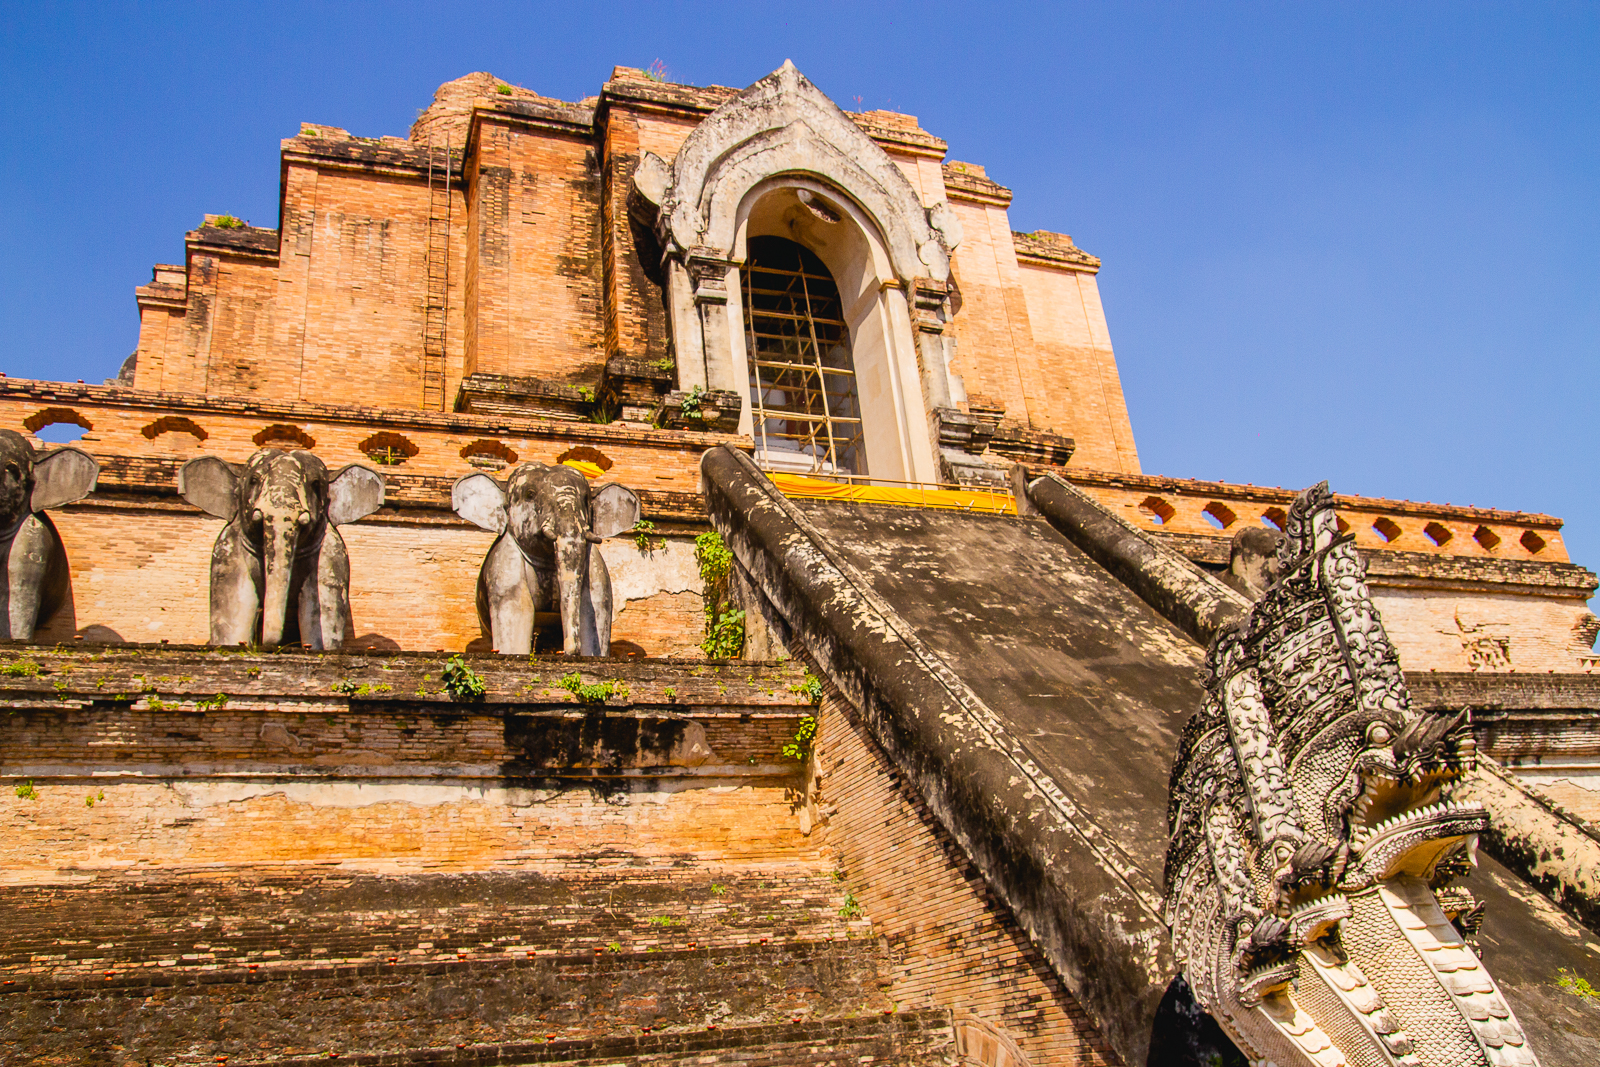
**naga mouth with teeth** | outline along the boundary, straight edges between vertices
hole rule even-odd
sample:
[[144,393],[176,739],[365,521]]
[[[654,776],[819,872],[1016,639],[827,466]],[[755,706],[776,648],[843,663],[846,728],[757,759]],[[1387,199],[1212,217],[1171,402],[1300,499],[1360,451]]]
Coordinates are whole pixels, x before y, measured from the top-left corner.
[[1340,534],[1325,483],[1300,495],[1290,512],[1272,584],[1240,625],[1217,635],[1207,655],[1206,699],[1186,726],[1170,784],[1166,917],[1194,997],[1252,1060],[1279,1064],[1448,1065],[1538,1063],[1515,1019],[1470,945],[1483,911],[1464,888],[1450,884],[1471,868],[1478,833],[1488,827],[1486,810],[1450,799],[1451,785],[1476,767],[1476,752],[1467,718],[1413,711],[1398,662],[1364,583],[1364,568],[1349,538]]

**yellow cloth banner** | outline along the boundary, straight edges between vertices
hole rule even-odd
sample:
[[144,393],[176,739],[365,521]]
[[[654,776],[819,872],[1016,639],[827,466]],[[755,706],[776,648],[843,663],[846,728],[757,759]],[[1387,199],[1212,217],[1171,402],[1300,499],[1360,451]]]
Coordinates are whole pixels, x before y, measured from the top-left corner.
[[1016,514],[1016,506],[1010,494],[971,490],[941,489],[926,489],[909,486],[873,486],[830,481],[786,473],[767,471],[767,475],[784,496],[817,498],[990,513]]

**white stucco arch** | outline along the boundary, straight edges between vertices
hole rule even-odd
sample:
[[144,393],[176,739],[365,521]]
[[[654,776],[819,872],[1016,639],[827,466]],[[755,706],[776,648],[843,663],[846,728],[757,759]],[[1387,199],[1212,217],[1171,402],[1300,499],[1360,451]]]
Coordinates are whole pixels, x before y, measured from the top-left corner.
[[[938,479],[933,411],[953,405],[960,393],[949,372],[950,345],[943,335],[951,253],[960,234],[944,202],[925,208],[904,172],[859,127],[789,63],[720,106],[687,137],[670,166],[648,154],[635,174],[635,187],[659,208],[656,230],[666,252],[667,302],[680,388],[728,389],[749,406],[738,276],[752,222],[764,233],[800,191],[821,197],[839,211],[838,233],[785,233],[818,253],[844,290],[851,288],[851,330],[865,419],[875,422],[868,441],[869,468],[877,479],[930,482]],[[748,433],[751,419],[746,409],[739,426]]]

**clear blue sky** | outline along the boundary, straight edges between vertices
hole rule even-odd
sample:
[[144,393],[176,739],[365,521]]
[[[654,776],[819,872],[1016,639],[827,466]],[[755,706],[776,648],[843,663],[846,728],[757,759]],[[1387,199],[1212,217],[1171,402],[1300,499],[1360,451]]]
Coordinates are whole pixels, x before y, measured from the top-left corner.
[[137,342],[133,291],[156,261],[182,261],[182,234],[210,211],[277,225],[278,143],[304,120],[342,126],[359,135],[402,134],[440,82],[477,69],[567,100],[594,94],[614,64],[663,62],[676,80],[744,86],[789,59],[842,105],[903,109],[1014,191],[1013,228],[1066,231],[1105,262],[1099,279],[1145,471],[1298,487],[1328,477],[1337,491],[1541,511],[1563,516],[1575,560],[1600,567],[1596,434],[1600,427],[1600,6],[1455,3],[1202,4],[533,4],[7,5],[0,19],[0,77],[10,130],[0,165],[0,369],[11,375],[96,380],[111,375]]

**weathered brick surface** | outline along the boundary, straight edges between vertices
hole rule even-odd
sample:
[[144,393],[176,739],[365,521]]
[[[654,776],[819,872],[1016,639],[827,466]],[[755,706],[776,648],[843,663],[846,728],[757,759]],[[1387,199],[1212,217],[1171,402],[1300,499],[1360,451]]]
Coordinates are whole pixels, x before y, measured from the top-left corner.
[[[0,678],[0,773],[30,786],[0,794],[0,1063],[286,1062],[336,1053],[346,1062],[584,1062],[804,1064],[944,1062],[954,1039],[945,1010],[896,1012],[884,947],[848,896],[825,841],[802,835],[796,813],[800,766],[777,755],[805,712],[797,664],[470,658],[488,686],[484,703],[456,703],[440,690],[442,656],[224,652],[191,648],[48,651],[9,655]],[[601,705],[582,705],[555,682],[575,667],[586,681],[619,680],[628,690]]]
[[1088,1018],[1011,916],[986,890],[982,877],[898,775],[842,699],[828,697],[821,708],[815,754],[817,773],[814,802],[827,819],[826,838],[837,852],[847,883],[891,948],[893,972],[892,997],[908,1006],[954,1006],[1008,1032],[1034,1064],[1106,1064],[1118,1062]]
[[[120,875],[73,886],[0,890],[7,917],[0,1005],[7,1062],[144,1064],[146,1055],[166,1064],[337,1055],[344,1060],[433,1047],[460,1064],[580,1059],[585,1051],[666,1056],[676,1052],[781,1050],[838,1037],[866,1062],[921,1062],[895,1059],[896,1035],[923,1052],[940,1044],[941,1012],[885,1018],[881,952],[864,921],[839,918],[842,889],[826,873],[578,872],[559,878],[520,874],[371,877],[330,870],[264,871],[237,867],[227,872]],[[521,1046],[528,1058],[494,1058],[507,1043]],[[804,1055],[753,1062],[814,1062]]]
[[[459,477],[477,470],[461,453],[479,443],[499,443],[517,457],[517,462],[555,463],[567,450],[580,445],[596,449],[611,463],[602,480],[622,482],[635,489],[698,490],[698,459],[707,447],[739,439],[731,435],[658,429],[630,423],[600,424],[496,415],[427,413],[331,403],[343,397],[355,401],[345,390],[325,393],[313,403],[216,399],[197,394],[157,394],[90,386],[0,379],[0,427],[27,433],[26,421],[47,409],[65,409],[87,420],[93,427],[77,445],[106,462],[159,455],[181,459],[209,453],[239,463],[262,446],[254,439],[275,427],[291,427],[310,437],[315,452],[334,469],[348,463],[374,464],[360,446],[377,431],[398,433],[417,446],[417,453],[398,466],[383,468],[383,474]],[[203,441],[183,430],[157,432],[158,423],[175,416],[189,420],[206,435]]]

